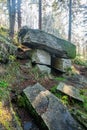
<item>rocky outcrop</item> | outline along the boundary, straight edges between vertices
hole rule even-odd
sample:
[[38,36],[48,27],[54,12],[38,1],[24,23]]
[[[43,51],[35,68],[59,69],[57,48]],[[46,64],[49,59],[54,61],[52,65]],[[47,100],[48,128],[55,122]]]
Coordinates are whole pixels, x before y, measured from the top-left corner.
[[12,44],[10,40],[1,35],[0,36],[0,62],[1,62],[5,63],[9,61],[10,54],[11,55],[16,55],[17,51],[17,47],[16,46]]
[[[25,102],[26,100],[29,110],[29,112],[33,114],[37,119],[39,122],[39,124],[43,124],[44,127],[44,129],[42,127],[42,130],[77,130],[81,130],[81,129],[77,123],[73,118],[65,107],[61,102],[60,100],[47,90],[38,83],[33,86],[30,86],[23,90],[25,96],[23,97],[27,97],[26,98]],[[40,121],[39,119],[40,117]],[[43,123],[42,122],[43,120]]]
[[71,43],[67,41],[54,36],[55,35],[50,34],[40,30],[36,29],[37,30],[33,29],[29,29],[28,27],[23,27],[18,34],[19,40],[22,44],[30,48],[39,49],[45,50],[46,51],[52,55],[52,56],[62,58],[75,58],[76,54],[76,49],[75,45],[74,45]]

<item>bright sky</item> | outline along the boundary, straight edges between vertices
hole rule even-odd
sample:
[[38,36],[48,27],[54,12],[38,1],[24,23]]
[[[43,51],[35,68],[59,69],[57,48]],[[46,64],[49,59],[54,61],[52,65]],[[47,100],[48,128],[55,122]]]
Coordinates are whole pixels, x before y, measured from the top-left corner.
[[87,5],[87,0],[81,0],[81,4],[85,4],[86,3]]

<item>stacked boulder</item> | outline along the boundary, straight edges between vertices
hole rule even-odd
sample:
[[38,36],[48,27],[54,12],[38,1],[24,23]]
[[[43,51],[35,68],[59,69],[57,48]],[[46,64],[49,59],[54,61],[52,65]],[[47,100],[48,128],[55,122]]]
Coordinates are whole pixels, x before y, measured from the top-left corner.
[[[45,55],[46,59],[47,57],[51,57],[48,59],[49,63],[47,61],[47,64],[49,64],[53,66],[62,70],[64,70],[69,67],[71,67],[71,63],[70,59],[71,59],[75,58],[76,54],[76,46],[68,41],[64,40],[54,36],[54,35],[47,33],[41,30],[35,29],[30,29],[26,26],[22,27],[24,28],[21,28],[18,34],[19,41],[23,44],[22,45],[29,47],[27,48],[32,48],[35,56],[35,52],[37,56],[36,61],[36,62],[40,62],[46,64],[46,60],[43,60],[42,62],[42,57],[41,59],[38,53],[38,49],[39,50],[41,54],[41,51],[43,56],[43,52],[44,50],[44,54],[48,56],[46,57]],[[56,65],[52,63],[54,63],[55,61]],[[33,59],[35,59],[34,57]]]

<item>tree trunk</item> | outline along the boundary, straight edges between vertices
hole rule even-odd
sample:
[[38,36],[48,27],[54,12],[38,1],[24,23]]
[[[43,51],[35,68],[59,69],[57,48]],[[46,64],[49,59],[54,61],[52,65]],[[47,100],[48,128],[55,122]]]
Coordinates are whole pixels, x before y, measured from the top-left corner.
[[72,19],[72,0],[70,0],[69,5],[69,28],[68,35],[68,39],[71,43],[71,31]]
[[42,27],[42,0],[39,0],[39,28],[41,31]]
[[11,1],[9,0],[7,0],[8,11],[9,15],[9,34],[10,36],[11,29],[11,25],[12,21],[11,16]]
[[9,19],[9,34],[12,39],[14,36],[14,32],[15,20],[16,8],[15,9],[16,3],[16,1],[14,0],[8,0],[7,3],[8,1],[8,5]]
[[21,0],[18,0],[17,3],[17,13],[18,25],[18,31],[21,27]]

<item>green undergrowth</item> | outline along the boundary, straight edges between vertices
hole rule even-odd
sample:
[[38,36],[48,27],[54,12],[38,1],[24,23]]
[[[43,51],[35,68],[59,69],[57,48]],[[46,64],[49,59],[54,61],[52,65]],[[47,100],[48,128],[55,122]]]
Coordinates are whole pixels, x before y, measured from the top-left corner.
[[14,61],[14,57],[11,56],[10,58],[11,62],[7,64],[6,63],[6,67],[4,64],[4,67],[5,73],[1,75],[0,76],[0,100],[6,101],[7,99],[8,101],[10,91],[12,90],[10,89],[13,89],[15,90],[17,86],[16,85],[14,89],[13,86],[12,86],[18,78],[20,82],[22,79],[19,79],[19,77],[21,74],[20,75],[19,63],[16,61]]
[[8,84],[6,81],[0,81],[0,87],[5,88],[9,85]]
[[54,79],[58,81],[66,81],[66,78],[62,77],[55,77]]
[[[20,71],[19,66],[20,68],[20,66],[19,62],[15,61],[13,56],[8,57],[10,58],[10,63],[9,63],[5,65],[3,65],[3,67],[5,71],[5,73],[1,75],[0,76],[0,104],[1,102],[0,111],[0,122],[4,127],[7,130],[13,130],[17,128],[20,130],[22,130],[21,125],[21,123],[17,114],[13,109],[12,107],[13,107],[11,103],[10,94],[11,90],[16,89],[17,92],[17,89],[15,88],[11,88],[13,87],[12,84],[14,84],[17,78],[18,79],[19,79]],[[13,125],[17,125],[16,128],[14,128],[15,126]],[[5,106],[3,105],[8,104]],[[20,80],[22,80],[21,78]],[[6,110],[5,108],[6,106]]]
[[9,30],[5,27],[4,26],[0,26],[0,34],[6,36],[8,36],[8,32]]
[[75,107],[73,106],[80,107],[78,108],[84,112],[87,112],[87,89],[84,89],[80,90],[80,95],[84,101],[83,103],[78,101],[77,100],[70,97],[71,96],[66,95],[61,92],[57,90],[57,86],[53,86],[50,91],[57,97],[61,100],[63,104],[67,106],[68,105],[70,107]]
[[14,38],[12,39],[9,35],[9,29],[8,28],[4,26],[0,26],[0,41],[4,42],[8,41],[6,42],[11,42],[17,46],[21,45],[20,44],[18,41],[18,34],[16,33],[14,34]]
[[0,26],[0,42],[6,43],[10,43],[11,41],[10,37],[9,36],[9,32],[8,34],[9,30],[5,27],[4,26]]
[[85,112],[87,113],[87,89],[83,89],[80,91],[81,97],[82,97],[84,101],[83,106],[82,106]]
[[20,130],[23,130],[21,126],[20,120],[18,116],[13,109],[13,107],[10,101],[10,97],[6,100],[9,100],[9,106],[5,105],[3,101],[0,101],[0,124],[2,124],[2,126],[4,129],[5,130],[15,130],[16,128]]
[[17,125],[17,129],[22,130],[23,130],[21,122],[19,117],[17,113],[14,111],[12,103],[10,101],[10,107],[12,115],[13,113],[14,119]]
[[[18,62],[13,60],[15,59],[14,58],[16,57],[11,56],[10,58],[11,62],[7,64],[5,68],[6,70],[6,74],[2,75],[0,78],[0,79],[5,80],[8,84],[9,82],[9,86],[12,82],[15,82],[13,81],[17,78],[19,77],[17,77],[20,72],[19,67],[20,66]],[[12,63],[12,61],[13,61],[13,62]]]
[[87,60],[85,60],[82,58],[80,58],[82,57],[78,54],[74,60],[73,61],[75,64],[87,67]]
[[8,87],[9,85],[6,81],[2,80],[0,82],[0,100],[4,100],[2,99],[6,100],[7,99],[9,95],[9,91]]
[[55,87],[52,87],[50,91],[57,97],[58,97],[65,106],[69,105],[69,97],[68,96],[63,94],[63,93],[57,91],[57,86],[53,86]]

